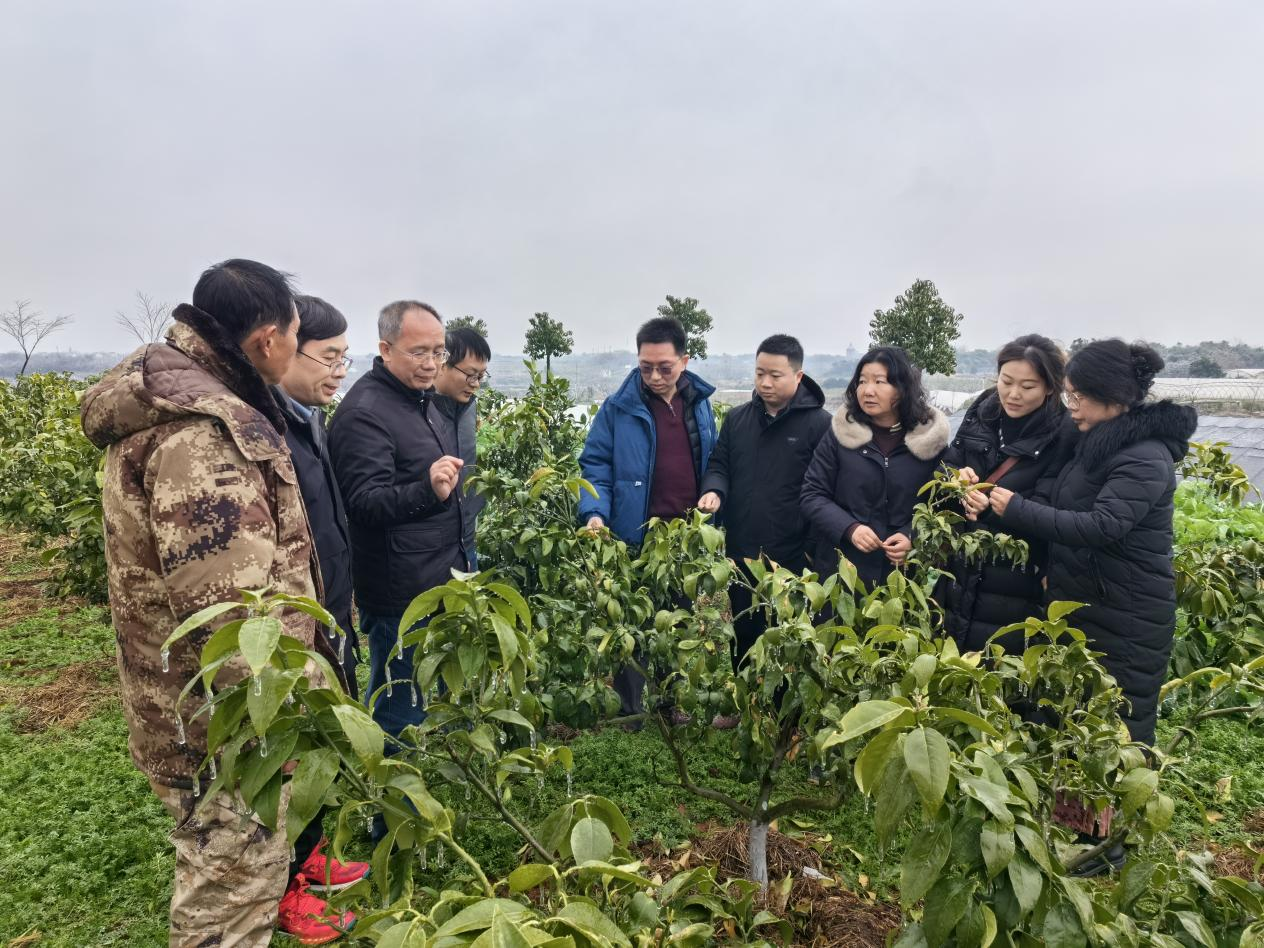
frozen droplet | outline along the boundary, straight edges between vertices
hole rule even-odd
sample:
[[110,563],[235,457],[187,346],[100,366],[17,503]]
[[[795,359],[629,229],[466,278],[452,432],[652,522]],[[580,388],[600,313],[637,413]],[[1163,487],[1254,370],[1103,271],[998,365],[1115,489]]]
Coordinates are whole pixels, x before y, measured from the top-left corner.
[[470,785],[466,784],[465,788],[464,797],[467,802],[471,800],[472,793]]
[[200,779],[195,776],[192,785],[192,794],[194,798],[200,797],[201,790],[200,785]]
[[519,698],[515,697],[512,704],[513,709],[516,711],[520,710],[521,706],[521,702]]
[[507,735],[502,729],[499,733],[499,741],[500,745],[504,746],[507,742]]
[[341,638],[340,645],[339,660],[341,664],[345,665],[347,661],[347,655],[349,634],[344,633]]
[[566,790],[568,799],[573,798],[573,786],[572,773],[568,770],[566,773]]
[[253,692],[256,697],[261,696],[262,692],[262,684],[260,676],[254,676],[253,681]]
[[260,738],[259,747],[260,757],[265,759],[268,755],[268,748],[266,735]]
[[177,722],[177,739],[179,745],[186,745],[186,736],[182,718],[177,712],[176,716]]
[[[389,677],[386,684],[386,693],[387,697],[391,697],[393,694],[393,686],[392,681]],[[390,673],[388,669],[388,676]]]
[[538,739],[536,731],[534,729],[529,732],[529,738],[530,746],[533,751],[537,749]]
[[536,777],[536,784],[538,789],[543,790],[545,784],[545,780],[544,776],[542,772],[537,772]]
[[291,693],[286,693],[283,704],[290,707],[293,703],[293,697]]
[[428,869],[428,845],[423,845],[419,853],[419,866],[423,871]]
[[297,856],[296,847],[292,845],[289,851],[289,861],[292,863],[296,861]]
[[411,700],[412,707],[417,708],[420,700],[415,685],[410,684]]
[[209,775],[212,781],[213,780],[217,779],[217,767],[215,758],[211,757],[209,761]]
[[169,649],[163,649],[160,653],[161,665],[163,673],[169,673],[169,660],[170,654]]
[[443,869],[446,865],[446,850],[440,845],[437,850],[436,859],[436,867],[439,869]]

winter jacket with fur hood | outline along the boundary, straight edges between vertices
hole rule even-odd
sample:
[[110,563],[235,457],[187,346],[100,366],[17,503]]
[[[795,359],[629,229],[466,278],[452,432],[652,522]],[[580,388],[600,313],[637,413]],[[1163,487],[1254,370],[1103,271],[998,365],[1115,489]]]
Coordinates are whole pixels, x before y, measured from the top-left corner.
[[[178,624],[205,606],[239,599],[237,589],[262,589],[308,597],[319,595],[319,576],[296,474],[283,436],[284,422],[271,392],[237,345],[225,337],[212,317],[190,305],[181,305],[165,343],[144,346],[128,357],[85,394],[80,410],[86,437],[106,451],[103,504],[110,597],[130,750],[136,766],[157,784],[187,789],[206,752],[206,715],[191,717],[206,700],[199,687],[178,709],[186,739],[181,740],[176,703],[181,689],[198,672],[200,649],[219,621],[180,640],[164,661],[160,647]],[[313,648],[318,640],[313,620],[300,612],[288,612],[282,617],[286,632]],[[224,668],[221,683],[243,674],[244,668]]]
[[932,407],[929,419],[907,432],[903,443],[894,449],[890,457],[884,457],[875,444],[869,423],[851,418],[845,406],[835,414],[829,431],[822,437],[806,474],[799,502],[815,541],[814,569],[823,576],[837,569],[839,548],[856,567],[861,579],[870,585],[884,581],[892,569],[882,550],[862,554],[844,536],[855,523],[869,526],[882,541],[899,532],[912,537],[912,516],[919,489],[932,477],[948,441],[950,428],[946,415]]
[[1198,421],[1194,408],[1163,401],[1137,406],[1119,417],[1094,426],[1080,440],[1074,455],[1055,481],[1047,505],[1015,494],[1001,519],[1004,526],[1049,541],[1048,599],[1077,601],[1090,604],[1072,615],[1070,622],[1084,630],[1093,648],[1105,653],[1102,662],[1119,683],[1132,707],[1123,715],[1134,740],[1153,743],[1159,690],[1165,680],[1175,623],[1176,601],[1172,560],[1175,463],[1184,456]]

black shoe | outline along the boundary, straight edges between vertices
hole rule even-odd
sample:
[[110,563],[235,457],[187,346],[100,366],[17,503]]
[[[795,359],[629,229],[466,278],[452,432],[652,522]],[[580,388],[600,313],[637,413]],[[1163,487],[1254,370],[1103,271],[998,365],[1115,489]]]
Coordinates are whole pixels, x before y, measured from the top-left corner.
[[1090,860],[1070,871],[1071,876],[1081,878],[1090,878],[1121,870],[1126,862],[1126,852],[1123,843],[1116,843],[1114,846]]

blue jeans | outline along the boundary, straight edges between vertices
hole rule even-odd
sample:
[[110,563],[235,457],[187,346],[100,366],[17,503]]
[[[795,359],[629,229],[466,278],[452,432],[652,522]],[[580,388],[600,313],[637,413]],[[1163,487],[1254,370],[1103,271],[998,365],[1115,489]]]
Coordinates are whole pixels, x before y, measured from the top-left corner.
[[[388,669],[386,659],[397,645],[400,616],[384,616],[362,612],[360,630],[368,639],[370,671],[366,702],[373,699],[374,693],[390,679],[395,682],[389,695],[385,690],[377,697],[371,709],[374,720],[390,735],[397,736],[406,726],[420,723],[426,716],[414,684],[409,685],[413,678],[413,654],[416,646],[407,646],[402,658],[397,655],[392,657]],[[392,753],[388,744],[387,754]]]

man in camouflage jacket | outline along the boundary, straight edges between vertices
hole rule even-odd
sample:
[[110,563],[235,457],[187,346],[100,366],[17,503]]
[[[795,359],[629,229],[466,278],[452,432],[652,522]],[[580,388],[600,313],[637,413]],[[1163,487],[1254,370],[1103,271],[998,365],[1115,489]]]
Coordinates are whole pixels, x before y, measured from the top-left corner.
[[[175,707],[181,688],[198,672],[200,648],[212,630],[203,629],[178,642],[164,658],[160,647],[176,625],[204,606],[237,598],[240,587],[314,597],[319,579],[296,475],[283,437],[284,421],[267,385],[278,381],[295,355],[298,319],[286,277],[264,265],[235,259],[208,269],[199,281],[193,304],[178,307],[165,342],[138,349],[85,394],[81,409],[84,433],[107,452],[103,496],[109,583],[124,708],[132,757],[175,820],[176,876],[171,909],[171,946],[268,945],[279,901],[286,888],[289,850],[283,828],[273,834],[231,794],[200,802],[193,782],[206,752],[206,715],[191,718],[205,697],[197,694]],[[287,633],[314,647],[317,637],[312,619],[293,611],[283,618]]]

